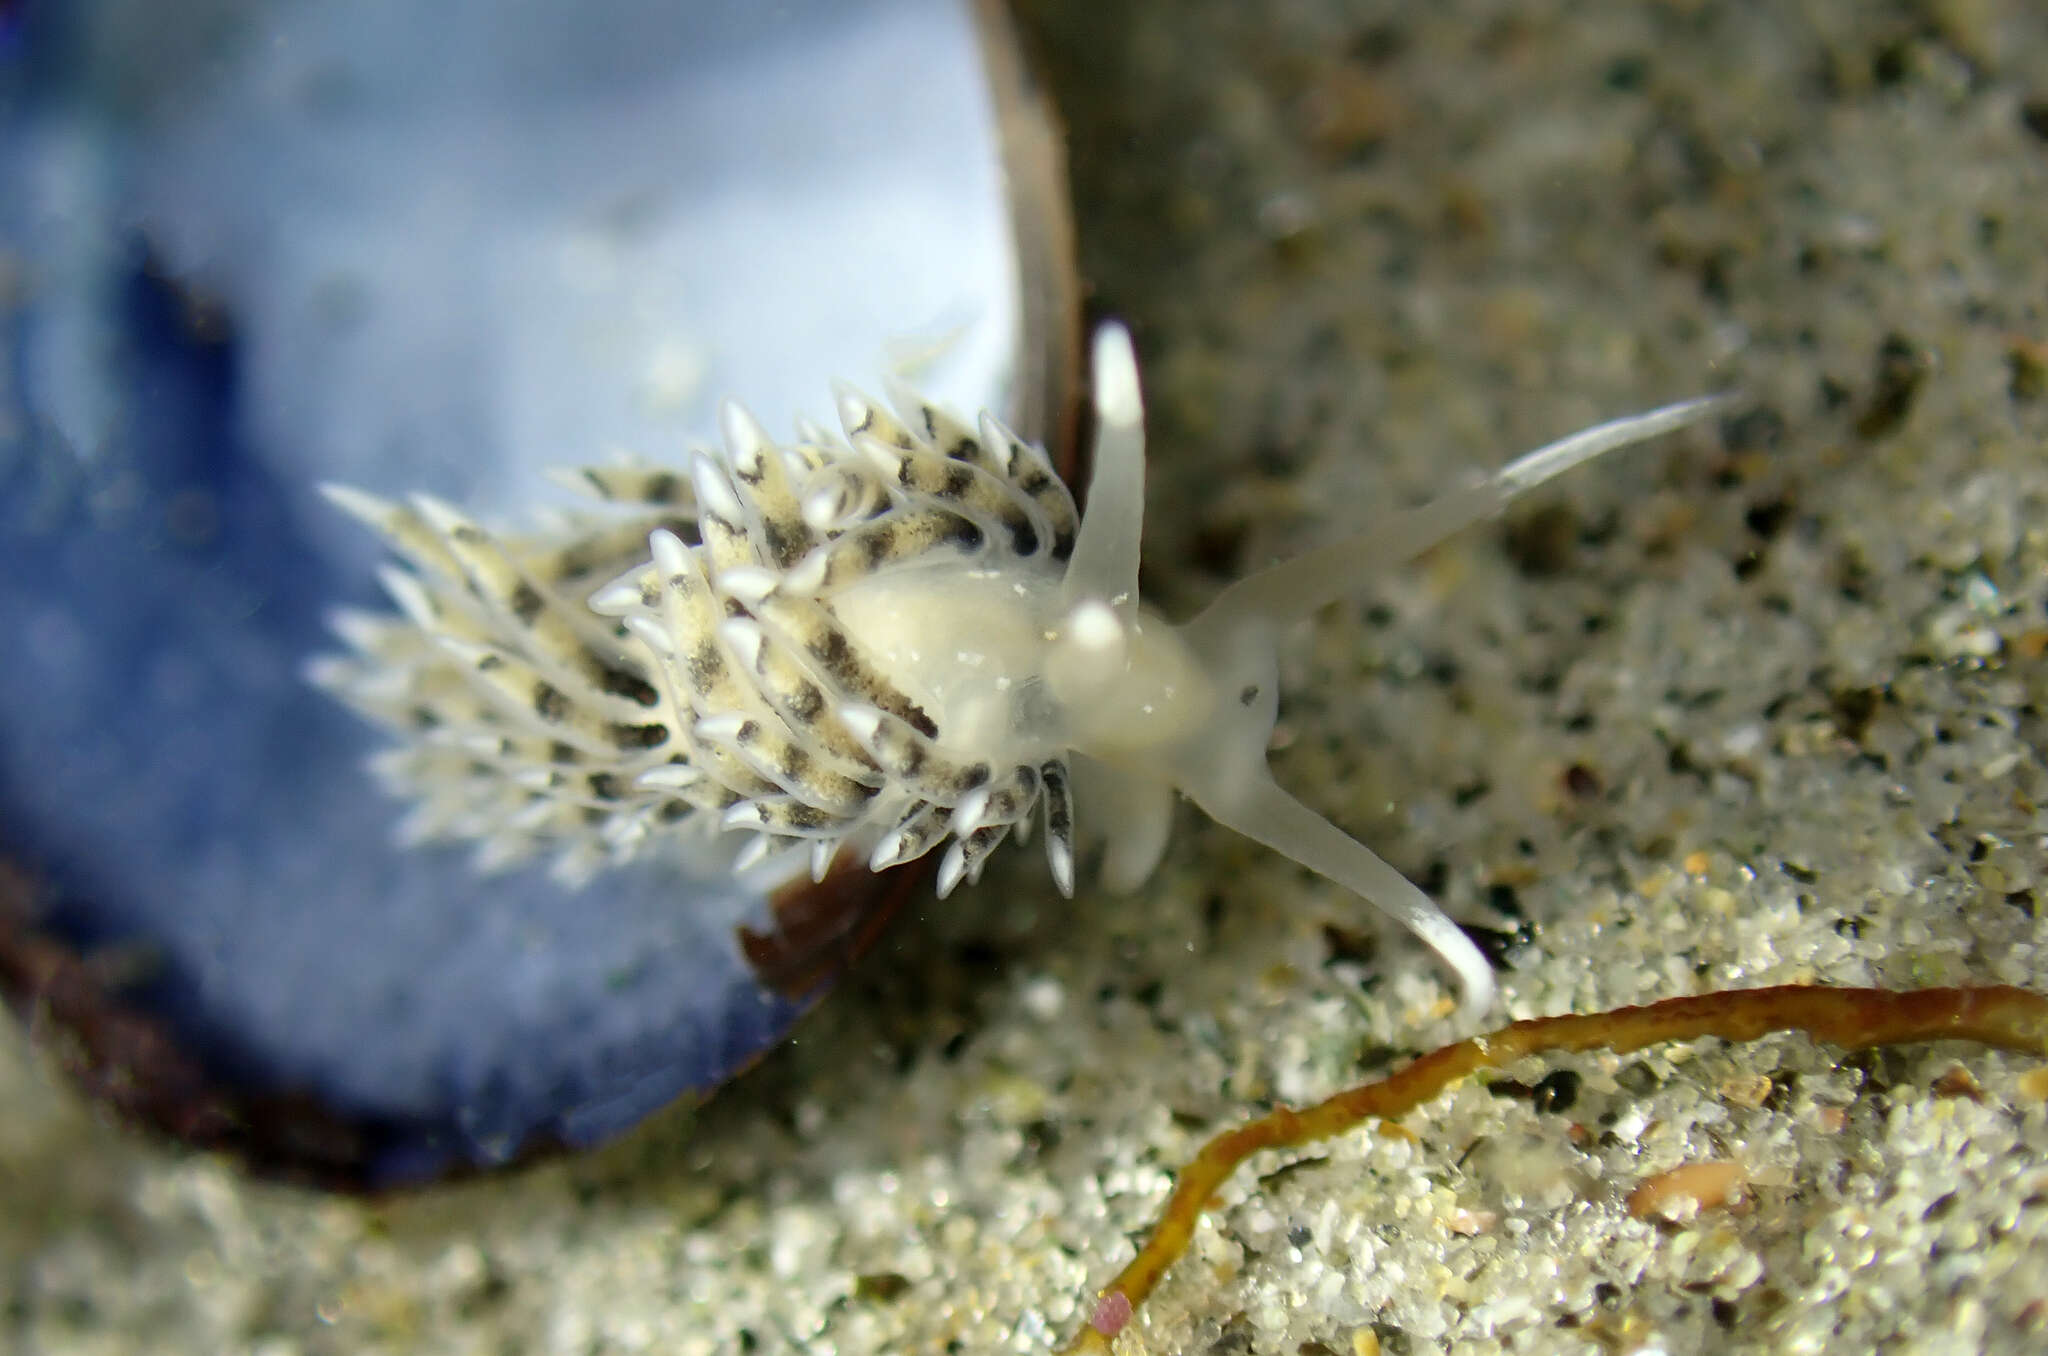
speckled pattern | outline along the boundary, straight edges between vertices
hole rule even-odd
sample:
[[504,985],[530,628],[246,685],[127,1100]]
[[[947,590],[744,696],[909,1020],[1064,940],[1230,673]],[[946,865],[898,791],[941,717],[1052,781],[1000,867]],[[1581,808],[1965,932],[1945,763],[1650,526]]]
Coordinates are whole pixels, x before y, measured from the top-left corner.
[[[1292,650],[1278,775],[1471,918],[1508,905],[1536,924],[1504,979],[1508,1016],[1589,1009],[1712,987],[1792,981],[2047,984],[2040,716],[2048,625],[2048,30],[2030,0],[1408,6],[1311,0],[1110,5],[1034,0],[1022,7],[1072,123],[1084,257],[1099,303],[1130,318],[1147,362],[1155,449],[1146,592],[1171,608],[1196,604],[1225,576],[1595,418],[1738,382],[1756,413],[1590,469],[1319,622]],[[248,1184],[227,1167],[134,1142],[58,1093],[15,1027],[0,1050],[0,1348],[23,1352],[1034,1352],[1070,1331],[1202,1136],[1275,1098],[1312,1098],[1448,1038],[1446,984],[1410,942],[1374,935],[1366,906],[1187,813],[1163,872],[1136,898],[1059,901],[1031,854],[1008,853],[978,889],[922,908],[793,1044],[696,1116],[659,1118],[621,1146],[517,1175],[369,1206]],[[1848,1057],[1785,1037],[1530,1066],[1576,1072],[1541,1099],[1467,1085],[1401,1122],[1413,1137],[1363,1134],[1246,1173],[1118,1351],[1306,1356],[1377,1352],[2020,1351],[2048,1337],[2048,1110],[2033,1062],[1954,1046]],[[1744,1165],[1752,1204],[1658,1226],[1629,1217],[1627,1192],[1651,1173],[1710,1158]]]

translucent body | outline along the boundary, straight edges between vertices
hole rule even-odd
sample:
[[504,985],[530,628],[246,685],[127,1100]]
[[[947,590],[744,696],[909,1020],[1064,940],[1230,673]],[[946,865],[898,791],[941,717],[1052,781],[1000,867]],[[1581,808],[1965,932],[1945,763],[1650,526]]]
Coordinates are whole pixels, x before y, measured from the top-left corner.
[[1493,1003],[1492,971],[1469,938],[1424,893],[1367,848],[1291,797],[1271,779],[1265,756],[1278,706],[1276,641],[1281,628],[1358,589],[1371,572],[1411,557],[1452,532],[1505,506],[1515,495],[1601,453],[1685,425],[1720,407],[1718,398],[1700,399],[1593,428],[1525,456],[1477,486],[1383,521],[1360,535],[1271,568],[1235,584],[1185,627],[1176,629],[1140,610],[1136,579],[1143,511],[1143,433],[1135,361],[1127,334],[1111,325],[1098,332],[1094,357],[1098,434],[1087,515],[1059,593],[1063,612],[1046,625],[1042,682],[1055,695],[1053,727],[1073,755],[1101,762],[1145,829],[1139,849],[1111,853],[1111,884],[1127,884],[1149,873],[1163,844],[1161,793],[1168,787],[1184,793],[1212,817],[1366,897],[1428,943],[1459,977],[1466,1020],[1477,1020]]
[[900,421],[852,390],[839,393],[844,437],[778,447],[741,410],[727,408],[723,453],[693,453],[687,477],[642,470],[583,473],[601,495],[656,517],[691,510],[696,523],[659,526],[594,594],[588,584],[620,528],[586,528],[581,538],[509,546],[431,500],[407,509],[344,491],[337,500],[390,535],[420,572],[391,581],[413,627],[347,618],[343,631],[370,662],[332,661],[319,675],[353,702],[416,736],[386,770],[416,789],[441,826],[514,851],[538,839],[629,854],[661,828],[701,814],[756,833],[758,853],[796,844],[820,871],[846,847],[881,869],[944,846],[939,892],[976,877],[990,850],[1042,814],[1054,880],[1072,891],[1076,815],[1104,840],[1103,882],[1128,889],[1152,873],[1166,845],[1176,791],[1217,819],[1368,899],[1431,946],[1460,980],[1465,1020],[1476,1022],[1493,1003],[1492,970],[1464,932],[1398,870],[1279,788],[1265,762],[1279,704],[1277,642],[1283,630],[1544,481],[1602,453],[1680,427],[1721,407],[1711,397],[1600,425],[1528,454],[1481,482],[1238,582],[1180,627],[1141,606],[1137,584],[1144,487],[1142,408],[1130,338],[1111,324],[1094,341],[1097,440],[1085,518],[1039,453],[984,416],[978,433],[913,394],[897,394]]

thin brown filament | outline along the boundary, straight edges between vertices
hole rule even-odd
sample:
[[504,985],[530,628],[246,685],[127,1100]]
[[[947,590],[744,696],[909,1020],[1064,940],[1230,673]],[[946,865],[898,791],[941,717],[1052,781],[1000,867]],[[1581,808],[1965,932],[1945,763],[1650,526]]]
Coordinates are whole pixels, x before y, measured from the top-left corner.
[[1781,986],[1703,994],[1601,1013],[1530,1019],[1432,1051],[1386,1079],[1348,1089],[1305,1109],[1281,1107],[1210,1140],[1184,1169],[1153,1231],[1134,1258],[1098,1296],[1088,1325],[1065,1350],[1068,1356],[1109,1352],[1114,1339],[1186,1249],[1201,1216],[1224,1181],[1255,1152],[1315,1143],[1349,1131],[1369,1119],[1401,1116],[1474,1072],[1505,1067],[1530,1055],[1602,1049],[1623,1054],[1657,1043],[1714,1037],[1743,1043],[1777,1031],[1800,1031],[1821,1042],[1851,1048],[1953,1039],[2048,1056],[2048,997],[2015,987],[1943,988],[1896,992],[1875,989]]

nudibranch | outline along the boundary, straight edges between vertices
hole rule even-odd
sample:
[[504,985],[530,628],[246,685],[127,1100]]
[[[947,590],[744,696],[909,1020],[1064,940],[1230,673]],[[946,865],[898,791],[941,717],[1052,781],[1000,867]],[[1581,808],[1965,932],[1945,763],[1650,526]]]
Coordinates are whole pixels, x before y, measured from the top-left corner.
[[315,662],[314,679],[403,737],[376,760],[385,781],[417,803],[406,825],[411,836],[472,839],[486,868],[551,851],[561,872],[577,878],[697,825],[754,833],[743,860],[793,852],[819,877],[845,851],[879,870],[941,850],[938,894],[977,878],[993,848],[1042,824],[1053,881],[1073,892],[1078,832],[1103,840],[1102,879],[1117,890],[1143,882],[1163,855],[1176,791],[1218,820],[1366,898],[1424,940],[1458,977],[1467,1021],[1493,1005],[1493,972],[1471,940],[1418,886],[1275,782],[1265,759],[1279,704],[1277,642],[1283,630],[1551,478],[1605,452],[1683,427],[1722,407],[1706,396],[1598,425],[1524,455],[1488,478],[1235,583],[1179,627],[1143,605],[1137,589],[1145,471],[1142,401],[1129,334],[1110,323],[1093,340],[1095,440],[1085,516],[1042,452],[984,413],[974,427],[905,389],[891,392],[895,412],[849,387],[837,391],[842,437],[811,426],[781,445],[736,405],[721,410],[723,447],[694,451],[681,471],[644,465],[587,469],[567,478],[606,506],[556,532],[502,537],[430,497],[394,503],[335,486],[332,499],[382,533],[410,566],[383,574],[399,614],[342,613],[336,626],[354,653]]

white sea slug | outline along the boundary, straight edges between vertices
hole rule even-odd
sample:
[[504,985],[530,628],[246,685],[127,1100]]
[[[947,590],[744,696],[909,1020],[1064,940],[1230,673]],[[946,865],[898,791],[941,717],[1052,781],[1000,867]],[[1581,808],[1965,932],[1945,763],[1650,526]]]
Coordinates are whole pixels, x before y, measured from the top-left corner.
[[1046,457],[984,413],[976,430],[912,394],[895,394],[896,415],[848,388],[837,395],[844,440],[815,429],[779,446],[738,406],[722,409],[723,449],[691,453],[686,473],[643,467],[587,469],[573,478],[615,510],[542,536],[500,537],[425,496],[400,505],[336,486],[332,498],[384,534],[412,567],[383,573],[402,616],[347,611],[336,626],[355,653],[316,661],[314,679],[404,737],[374,764],[389,784],[418,802],[405,827],[410,836],[473,838],[486,868],[547,848],[574,877],[638,851],[672,826],[701,821],[757,834],[748,857],[791,846],[808,852],[814,874],[850,848],[877,871],[944,847],[938,894],[977,877],[990,850],[1042,814],[1053,880],[1072,893],[1078,815],[1106,841],[1102,876],[1113,889],[1139,884],[1163,855],[1176,790],[1216,819],[1363,896],[1418,934],[1459,977],[1468,1020],[1490,1008],[1495,984],[1483,955],[1427,895],[1369,849],[1280,789],[1265,762],[1278,704],[1276,642],[1283,630],[1544,481],[1604,452],[1687,425],[1720,406],[1713,396],[1602,424],[1525,455],[1489,478],[1233,584],[1191,622],[1175,627],[1139,602],[1144,462],[1141,398],[1129,336],[1110,324],[1094,338],[1096,442],[1085,518]]

